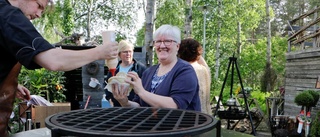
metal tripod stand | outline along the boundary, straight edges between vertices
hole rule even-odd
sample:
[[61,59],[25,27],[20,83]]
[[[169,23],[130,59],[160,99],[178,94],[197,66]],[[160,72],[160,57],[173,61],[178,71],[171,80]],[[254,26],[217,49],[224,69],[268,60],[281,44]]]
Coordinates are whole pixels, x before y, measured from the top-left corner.
[[[249,115],[250,122],[252,130],[252,134],[255,136],[256,136],[256,132],[252,121],[252,117],[250,112],[247,97],[245,94],[243,86],[242,81],[240,74],[240,72],[237,65],[237,58],[233,56],[234,57],[229,57],[229,61],[228,68],[226,74],[221,90],[218,101],[216,105],[214,116],[218,115],[220,119],[227,119],[228,121],[227,129],[229,129],[230,121],[232,119],[239,119],[237,120],[243,119],[247,116],[245,115]],[[225,85],[227,80],[230,67],[232,67],[231,73],[230,98],[232,98],[232,93],[234,77],[234,68],[235,66],[238,76],[241,87],[241,92],[243,95],[244,100],[245,104],[245,112],[243,112],[243,117],[238,115],[241,113],[239,110],[232,109],[232,107],[236,106],[236,104],[232,105],[228,104],[229,107],[227,111],[219,111],[223,113],[218,114],[219,104],[222,99],[222,97]]]

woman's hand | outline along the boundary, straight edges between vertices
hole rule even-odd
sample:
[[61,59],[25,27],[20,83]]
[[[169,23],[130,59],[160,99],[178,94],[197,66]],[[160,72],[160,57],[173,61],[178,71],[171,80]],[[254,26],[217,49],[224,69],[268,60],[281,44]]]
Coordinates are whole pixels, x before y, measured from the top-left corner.
[[25,87],[19,84],[18,83],[17,90],[18,90],[16,94],[16,98],[18,98],[24,100],[30,100],[30,91]]
[[113,96],[121,105],[122,106],[127,106],[128,104],[128,97],[127,97],[129,90],[129,86],[121,85],[120,84],[120,87],[118,83],[114,83],[113,85],[112,83],[112,90]]
[[143,93],[141,92],[146,91],[143,87],[142,85],[142,81],[141,80],[136,72],[128,72],[127,75],[130,79],[126,79],[125,82],[126,82],[133,86],[133,89],[136,94],[139,95],[139,93]]

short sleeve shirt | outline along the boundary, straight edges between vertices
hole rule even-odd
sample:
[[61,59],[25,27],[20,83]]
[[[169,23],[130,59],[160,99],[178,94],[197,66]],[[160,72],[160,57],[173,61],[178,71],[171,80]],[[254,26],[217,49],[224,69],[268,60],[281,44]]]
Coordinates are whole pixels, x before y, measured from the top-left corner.
[[27,17],[23,14],[21,10],[15,7],[11,6],[8,2],[4,0],[0,0],[0,83],[2,82],[16,63],[19,62],[27,68],[32,69],[40,68],[40,66],[36,64],[33,60],[34,57],[41,52],[54,48],[54,46],[52,45],[42,37]]

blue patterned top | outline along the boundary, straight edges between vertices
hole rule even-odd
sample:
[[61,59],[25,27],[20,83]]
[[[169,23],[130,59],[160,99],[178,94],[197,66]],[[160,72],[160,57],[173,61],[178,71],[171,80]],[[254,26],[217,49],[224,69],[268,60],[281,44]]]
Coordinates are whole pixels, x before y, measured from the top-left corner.
[[154,93],[155,90],[161,82],[165,79],[169,72],[168,71],[165,75],[159,76],[157,76],[158,68],[157,68],[156,72],[153,77],[152,79],[151,88],[151,93]]

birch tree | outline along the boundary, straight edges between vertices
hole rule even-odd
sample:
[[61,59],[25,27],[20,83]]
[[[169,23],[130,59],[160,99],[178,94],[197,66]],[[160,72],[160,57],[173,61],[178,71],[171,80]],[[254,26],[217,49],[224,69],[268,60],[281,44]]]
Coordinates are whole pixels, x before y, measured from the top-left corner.
[[267,30],[266,28],[267,32],[267,54],[266,56],[267,60],[266,60],[267,62],[265,63],[270,64],[271,64],[271,24],[270,13],[270,9],[269,0],[266,0],[266,10],[267,26]]
[[156,2],[153,0],[147,0],[146,11],[146,15],[145,32],[145,36],[144,49],[145,49],[147,53],[146,52],[147,57],[146,55],[147,60],[146,65],[149,66],[153,65],[153,46],[152,44],[153,38],[152,38],[155,26],[154,20],[155,22],[156,8]]
[[[120,34],[124,35],[125,38],[129,31],[130,32],[136,28],[136,24],[138,21],[137,15],[139,7],[139,2],[135,1],[118,0],[116,1],[105,1],[83,0],[67,0],[71,2],[73,16],[72,21],[74,24],[73,29],[72,27],[71,32],[82,33],[89,38],[100,37],[101,33],[100,34],[101,30],[108,29],[115,29]],[[61,32],[63,32],[62,26],[69,25],[71,24],[60,21],[66,17],[62,15],[69,9],[62,8],[66,5],[62,4],[66,1],[59,0],[55,0],[55,10],[48,14],[44,15],[44,17],[34,21],[33,22],[46,37],[47,35],[49,39],[55,37],[54,28]],[[54,42],[61,41],[56,39],[55,39]],[[66,15],[70,16],[71,14]]]
[[266,64],[264,74],[262,75],[261,82],[261,91],[265,92],[269,92],[273,91],[275,83],[277,78],[275,70],[272,68],[271,61],[271,51],[272,47],[271,42],[271,24],[270,13],[270,9],[269,0],[266,0],[266,11],[267,29],[266,27],[267,34],[267,38],[266,55]]
[[[241,50],[241,46],[242,48],[241,43],[241,23],[239,18],[237,18],[237,54],[240,58],[241,56],[240,57]],[[238,5],[242,4],[241,3],[240,0],[237,0]],[[239,13],[240,9],[239,11],[238,9],[238,15]]]
[[216,52],[215,55],[216,63],[215,68],[215,72],[214,79],[217,80],[218,80],[219,76],[220,60],[220,45],[221,33],[221,29],[222,21],[221,16],[219,16],[221,14],[222,6],[222,0],[218,0],[218,6],[217,13],[219,17],[221,18],[219,19],[218,17],[218,19],[217,23],[218,21],[217,36]]
[[184,34],[184,38],[186,38],[191,37],[192,31],[192,4],[193,0],[186,0],[185,17],[185,25]]

